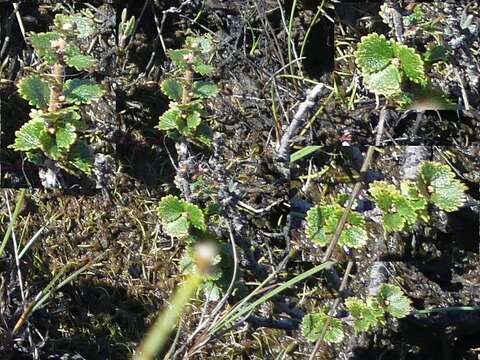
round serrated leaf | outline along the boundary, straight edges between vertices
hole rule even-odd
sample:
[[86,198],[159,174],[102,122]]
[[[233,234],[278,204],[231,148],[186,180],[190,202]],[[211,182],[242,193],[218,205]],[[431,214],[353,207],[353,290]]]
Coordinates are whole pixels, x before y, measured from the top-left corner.
[[411,309],[411,300],[403,294],[403,292],[398,286],[389,284],[382,284],[380,288],[378,296],[381,304],[383,304],[386,312],[397,318],[402,318],[406,316],[410,313]]
[[167,130],[176,129],[178,123],[181,119],[181,111],[177,108],[173,108],[168,110],[159,117],[159,122],[157,126],[155,127],[161,130]]
[[193,204],[185,202],[184,205],[184,209],[188,215],[188,219],[191,225],[191,226],[204,231],[206,230],[206,226],[203,212],[202,211],[199,207]]
[[177,67],[182,70],[186,70],[188,66],[187,61],[186,59],[192,56],[193,56],[193,54],[191,50],[187,49],[176,49],[174,50],[172,49],[168,51],[168,54],[171,60],[174,64]]
[[194,94],[194,96],[202,98],[207,98],[212,97],[218,94],[219,90],[218,86],[214,83],[209,81],[198,81],[194,82],[192,87],[192,91]]
[[188,133],[193,133],[199,125],[201,122],[201,116],[199,112],[197,111],[193,111],[187,115],[186,124],[186,128],[184,131]]
[[368,240],[368,235],[365,229],[363,228],[364,224],[352,226],[353,225],[349,224],[350,228],[344,228],[339,241],[340,245],[345,245],[352,248],[360,248],[365,246]]
[[40,140],[42,134],[45,130],[45,124],[43,120],[39,118],[34,118],[26,123],[17,131],[15,133],[16,138],[14,144],[11,145],[12,148],[18,151],[29,151],[35,149],[40,148],[41,145]]
[[376,327],[378,323],[380,318],[383,317],[383,310],[378,306],[376,302],[368,301],[370,302],[366,303],[359,299],[355,298],[348,298],[345,302],[346,307],[354,320],[354,328],[356,333],[361,332],[367,331],[371,328]]
[[63,29],[67,26],[71,27],[70,31],[74,31],[78,38],[85,38],[92,35],[95,29],[95,24],[92,19],[81,14],[66,15],[62,14],[56,14],[54,21],[55,26],[59,29]]
[[78,141],[71,146],[70,151],[68,157],[69,162],[75,167],[88,175],[92,174],[91,173],[94,161],[94,156],[91,149],[86,142],[82,141]]
[[96,64],[96,60],[92,57],[88,55],[75,55],[73,56],[68,56],[66,59],[66,63],[70,66],[75,68],[78,70],[85,70],[92,69]]
[[212,75],[215,70],[215,68],[211,65],[206,64],[201,61],[197,61],[194,65],[193,67],[195,72],[199,73],[201,75]]
[[29,33],[30,42],[41,58],[50,65],[55,64],[58,60],[58,56],[55,51],[51,46],[51,41],[59,40],[60,36],[57,32],[48,32],[44,33]]
[[[301,327],[302,335],[312,342],[317,341],[320,337],[323,328],[327,320],[328,315],[322,312],[318,313],[313,313],[305,315],[302,320],[302,325]],[[339,319],[332,318],[331,322],[325,334],[324,340],[329,343],[338,343],[342,341],[344,336],[343,328],[342,323]]]
[[183,88],[182,84],[178,81],[173,79],[165,79],[161,84],[161,90],[163,94],[164,94],[172,100],[177,102],[181,101],[183,93]]
[[65,82],[63,90],[66,102],[76,104],[78,105],[83,104],[89,104],[93,102],[98,101],[103,94],[103,90],[101,86],[90,80],[82,79],[72,79]]
[[401,74],[397,66],[390,64],[384,69],[378,72],[372,73],[365,76],[365,83],[369,90],[379,95],[384,95],[389,97],[400,92],[402,79]]
[[168,195],[161,199],[157,208],[157,212],[161,220],[166,223],[174,221],[180,217],[184,210],[184,205],[183,201],[172,195]]
[[418,185],[421,192],[427,199],[439,208],[448,212],[454,211],[461,207],[466,200],[465,193],[467,187],[457,179],[455,179],[455,175],[449,166],[447,165],[431,161],[426,161],[421,165]]
[[308,209],[306,220],[307,221],[306,228],[306,234],[308,238],[312,241],[317,243],[322,246],[326,246],[329,242],[329,240],[325,232],[325,217],[322,208],[318,206]]
[[186,236],[189,235],[190,224],[188,218],[187,220],[186,214],[182,214],[179,218],[173,221],[162,224],[166,233],[173,237],[181,238]]
[[408,79],[416,83],[423,84],[427,81],[424,68],[424,63],[420,55],[416,53],[414,49],[408,47],[402,44],[397,43],[393,43],[393,49],[395,57],[399,59],[401,64],[401,67],[405,74]]
[[77,45],[73,44],[68,44],[65,50],[65,61],[68,65],[77,69],[78,70],[86,70],[91,69],[96,66],[97,61],[92,57],[88,55],[84,55],[81,50]]
[[377,72],[385,68],[393,57],[393,50],[390,42],[384,37],[386,36],[373,33],[361,38],[361,42],[358,44],[357,49],[354,55],[355,56],[356,64],[360,67],[363,74],[366,75],[370,73]]
[[38,76],[33,75],[24,78],[19,81],[18,86],[19,92],[22,97],[29,102],[29,104],[41,109],[45,109],[48,108],[49,100],[51,91],[50,90],[49,84]]

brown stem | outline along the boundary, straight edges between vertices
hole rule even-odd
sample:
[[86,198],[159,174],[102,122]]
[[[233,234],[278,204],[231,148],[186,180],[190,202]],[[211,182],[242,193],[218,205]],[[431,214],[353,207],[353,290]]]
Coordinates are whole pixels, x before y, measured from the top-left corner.
[[48,111],[51,112],[56,111],[60,109],[61,102],[59,98],[62,94],[62,89],[64,74],[64,65],[58,63],[53,66],[53,70],[52,75],[55,83],[52,87],[50,96],[49,103]]

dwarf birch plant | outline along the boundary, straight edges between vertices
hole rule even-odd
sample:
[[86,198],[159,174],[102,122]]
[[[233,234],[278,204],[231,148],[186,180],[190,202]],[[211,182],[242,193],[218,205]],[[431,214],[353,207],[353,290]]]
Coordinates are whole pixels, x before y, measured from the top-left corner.
[[92,153],[87,143],[78,136],[88,127],[79,114],[79,106],[99,100],[103,93],[102,87],[94,81],[86,79],[72,79],[66,80],[66,69],[72,68],[78,71],[88,71],[93,69],[97,62],[92,56],[85,54],[79,44],[82,39],[87,38],[94,33],[94,22],[87,12],[79,14],[70,15],[56,14],[53,30],[49,32],[29,34],[29,40],[42,62],[38,70],[32,70],[30,74],[21,79],[17,85],[20,95],[34,107],[30,114],[30,120],[26,123],[15,133],[16,137],[15,142],[11,146],[14,150],[26,152],[29,160],[39,165],[47,158],[54,160],[68,172],[75,173],[79,171],[90,175],[93,162]]
[[205,103],[208,99],[214,97],[218,92],[218,86],[212,81],[195,79],[195,74],[206,76],[214,74],[214,67],[208,63],[214,50],[212,39],[208,35],[187,37],[184,48],[171,50],[168,54],[175,68],[174,72],[161,83],[161,91],[170,99],[169,110],[160,116],[157,128],[161,130],[170,131],[170,135],[177,133],[193,142],[203,144],[210,144],[212,136],[210,127],[204,120],[206,116]]

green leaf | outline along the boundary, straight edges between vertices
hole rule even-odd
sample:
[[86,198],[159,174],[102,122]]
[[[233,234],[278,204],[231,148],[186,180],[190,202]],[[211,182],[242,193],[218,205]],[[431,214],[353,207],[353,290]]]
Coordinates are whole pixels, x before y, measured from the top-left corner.
[[206,226],[203,212],[202,211],[199,207],[193,204],[186,202],[184,202],[184,210],[188,215],[188,219],[190,223],[191,226],[204,231],[206,230]]
[[86,142],[80,140],[75,143],[70,149],[68,157],[69,162],[76,168],[90,176],[92,169],[94,160],[94,156],[91,149]]
[[41,144],[40,142],[40,138],[42,134],[45,130],[45,122],[40,118],[33,118],[22,126],[19,130],[15,132],[16,138],[14,144],[11,145],[12,148],[18,151],[29,151],[35,149],[40,148]]
[[369,190],[376,203],[383,213],[383,226],[387,232],[396,231],[401,231],[407,225],[414,225],[418,218],[416,210],[417,205],[412,203],[410,199],[399,191],[395,186],[384,181],[376,181],[370,184]]
[[382,284],[380,288],[378,296],[379,300],[379,304],[384,306],[386,312],[397,318],[402,318],[408,315],[411,311],[411,302],[409,298],[404,295],[402,290],[398,286],[387,284]]
[[176,107],[175,107],[168,110],[159,117],[159,124],[155,127],[161,130],[166,130],[177,129],[178,125],[177,124],[182,120],[181,115],[182,117],[182,112]]
[[205,231],[206,227],[203,211],[195,205],[170,195],[169,195],[162,198],[158,206],[157,211],[162,222],[165,231],[171,236],[181,238],[188,236],[191,228],[192,227]]
[[184,211],[184,201],[177,198],[176,196],[169,195],[162,198],[159,203],[157,210],[159,216],[162,221],[166,223],[176,220],[181,216]]
[[201,116],[199,112],[195,111],[193,111],[187,115],[186,122],[186,129],[182,129],[187,133],[193,133],[197,127],[198,127],[201,122]]
[[424,54],[424,60],[430,62],[445,61],[448,59],[448,50],[445,46],[441,45],[437,45],[427,50]]
[[79,38],[85,38],[90,36],[94,34],[95,28],[95,24],[92,18],[84,16],[79,13],[71,15],[57,14],[55,17],[54,22],[55,26],[60,30],[62,29],[68,33],[71,32],[75,33],[75,36]]
[[55,130],[54,134],[48,131],[44,131],[41,136],[40,140],[42,149],[49,158],[56,160],[60,160],[68,151],[70,147],[76,140],[77,136],[75,132],[75,128],[72,124],[68,123],[57,123],[54,129],[53,127],[51,128]]
[[[345,210],[342,206],[335,204],[329,205],[317,206],[310,209],[307,213],[307,219],[306,233],[308,238],[313,241],[318,243],[322,246],[329,244]],[[339,245],[345,245],[354,248],[359,248],[363,246],[367,243],[368,237],[365,227],[365,219],[361,214],[354,212],[350,212],[342,232],[339,239]]]
[[207,98],[212,97],[218,94],[219,90],[218,86],[214,83],[209,81],[197,81],[195,82],[194,82],[192,87],[192,91],[196,97],[203,98]]
[[[327,320],[328,315],[323,312],[315,313],[308,314],[303,317],[301,327],[302,335],[312,342],[316,342],[320,337],[323,328]],[[325,334],[324,340],[329,343],[338,343],[342,341],[344,337],[342,322],[338,319],[332,318],[331,322]]]
[[378,306],[378,302],[374,301],[370,298],[368,299],[366,303],[359,299],[350,297],[346,300],[345,304],[352,317],[354,321],[354,328],[356,333],[368,331],[372,328],[377,327],[380,319],[383,318],[384,310]]
[[424,63],[420,55],[415,52],[415,50],[404,45],[394,42],[393,45],[393,50],[396,58],[400,60],[401,67],[408,79],[415,83],[425,84],[427,80],[425,74]]
[[103,94],[103,90],[102,86],[90,80],[82,79],[72,79],[65,82],[63,90],[66,102],[80,105],[81,104],[89,104],[99,100]]
[[293,153],[290,158],[290,162],[293,163],[300,160],[305,157],[315,152],[321,148],[321,146],[306,146],[301,149]]
[[183,87],[181,83],[179,81],[172,79],[165,79],[161,84],[161,91],[172,100],[178,102],[182,100],[183,91]]
[[66,60],[67,65],[75,68],[80,71],[83,70],[88,70],[94,68],[98,62],[94,58],[88,55],[83,55],[79,47],[73,44],[68,44],[65,50]]
[[355,56],[356,64],[360,67],[363,74],[366,75],[370,73],[377,72],[385,68],[390,62],[393,57],[393,50],[390,42],[386,39],[384,35],[380,35],[373,33],[366,36],[362,37],[360,42],[354,55]]
[[421,166],[418,181],[418,186],[420,191],[429,201],[442,210],[449,212],[455,211],[465,203],[466,199],[465,192],[467,188],[462,182],[455,178],[455,175],[449,166],[438,162],[426,161]]
[[308,238],[312,241],[317,243],[322,246],[328,245],[329,239],[326,234],[325,229],[325,217],[331,215],[325,212],[329,211],[323,207],[317,206],[308,210],[306,219],[307,223],[306,228],[306,234]]
[[194,65],[193,68],[195,72],[201,75],[212,75],[216,69],[211,65],[206,64],[201,61],[197,61]]
[[213,132],[211,128],[208,124],[204,123],[201,123],[197,128],[194,135],[194,138],[201,142],[202,144],[207,145],[207,146],[212,144],[213,140]]
[[377,94],[382,95],[389,97],[400,92],[402,79],[401,74],[397,66],[390,64],[385,68],[381,71],[365,75],[365,83],[369,90]]
[[38,33],[34,33],[30,32],[29,37],[32,45],[41,58],[50,65],[54,65],[58,60],[58,56],[54,48],[53,50],[51,46],[51,41],[59,40],[60,34],[54,32]]
[[19,91],[20,95],[32,105],[40,109],[44,109],[48,108],[49,101],[50,95],[50,88],[48,83],[36,75],[32,75],[24,78],[19,81],[18,86]]
[[213,46],[213,42],[210,36],[206,35],[201,35],[203,36],[190,36],[186,38],[186,45],[187,47],[199,52],[204,55],[208,55],[209,54],[214,50]]
[[172,49],[168,51],[168,53],[169,57],[176,67],[182,70],[186,70],[188,68],[188,64],[186,59],[194,55],[192,51],[188,49],[180,49],[172,50]]

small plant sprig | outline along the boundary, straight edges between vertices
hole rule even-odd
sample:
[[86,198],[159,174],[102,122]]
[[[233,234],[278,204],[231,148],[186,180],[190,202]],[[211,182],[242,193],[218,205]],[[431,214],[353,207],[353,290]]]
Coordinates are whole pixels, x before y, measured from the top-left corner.
[[406,227],[414,225],[419,220],[428,221],[427,205],[431,204],[447,212],[455,211],[463,205],[466,199],[465,194],[467,188],[462,182],[455,178],[455,173],[451,170],[450,166],[436,162],[430,161],[426,161],[421,164],[419,174],[416,182],[408,181],[402,181],[400,185],[400,190],[384,181],[376,181],[371,184],[369,189],[371,194],[378,206],[383,211],[383,225],[386,232],[397,231],[401,231]]
[[[185,253],[180,262],[180,267],[184,274],[200,274],[197,262],[195,260],[195,248],[199,243],[203,243],[208,239],[212,239],[215,237],[208,233],[204,213],[198,206],[171,195],[162,198],[159,203],[157,210],[159,216],[164,230],[170,236],[185,241],[186,245]],[[225,252],[220,252],[213,258],[208,274],[204,274],[203,290],[208,299],[213,301],[219,298],[222,288],[221,282],[223,275],[221,266],[222,256]],[[208,240],[209,244],[213,240]]]
[[211,75],[214,71],[214,67],[208,64],[210,58],[214,50],[212,39],[208,35],[187,37],[184,48],[169,51],[169,56],[176,69],[171,76],[161,83],[161,91],[171,100],[168,110],[160,116],[157,128],[166,131],[175,130],[182,136],[193,142],[209,145],[212,141],[211,128],[202,120],[206,117],[205,104],[206,100],[215,96],[219,91],[218,87],[214,82],[205,80],[194,80],[194,73],[204,76]]
[[[467,188],[461,181],[455,178],[455,174],[448,165],[430,161],[426,161],[421,164],[419,174],[416,181],[406,180],[402,181],[399,188],[385,181],[375,181],[369,185],[369,191],[378,208],[382,211],[382,224],[386,233],[407,229],[421,220],[425,222],[429,221],[428,205],[432,205],[447,212],[455,211],[461,207],[466,200],[465,192]],[[337,203],[317,205],[307,211],[305,233],[310,240],[322,246],[329,244],[345,209]],[[365,218],[360,213],[352,211],[349,215],[347,221],[339,239],[339,245],[354,248],[360,248],[366,245],[369,236],[365,228]]]
[[368,89],[378,95],[383,95],[388,98],[398,98],[402,93],[402,85],[405,79],[417,84],[424,85],[428,82],[425,74],[424,63],[420,55],[416,53],[414,49],[408,47],[393,40],[387,40],[384,35],[380,35],[375,32],[366,36],[362,37],[354,54],[356,63],[360,69],[366,85]]
[[[324,247],[329,244],[339,222],[345,209],[337,203],[333,204],[316,206],[308,210],[306,221],[307,219],[306,233],[309,239]],[[356,248],[362,247],[367,243],[368,237],[365,227],[365,218],[360,214],[355,212],[351,212],[348,218],[343,231],[339,239],[339,245],[345,245],[349,247]]]
[[[90,175],[93,162],[93,155],[87,143],[79,138],[79,134],[88,127],[79,114],[79,105],[91,103],[100,99],[103,94],[103,88],[92,80],[82,79],[72,79],[65,81],[65,69],[70,67],[80,71],[92,70],[96,65],[96,59],[84,53],[78,44],[83,39],[93,34],[95,24],[88,12],[70,15],[56,14],[54,22],[54,27],[52,31],[43,33],[29,33],[29,40],[43,62],[39,72],[35,72],[21,79],[18,84],[18,89],[21,96],[36,108],[31,111],[30,120],[17,131],[15,142],[10,147],[18,151],[25,151],[29,160],[39,165],[43,163],[45,157],[55,161],[68,172],[74,173],[78,170]],[[52,72],[47,74],[47,69],[51,68]]]
[[[345,305],[353,321],[353,327],[356,334],[374,329],[381,325],[385,325],[385,315],[388,314],[396,318],[403,318],[411,312],[411,302],[409,298],[404,295],[402,290],[397,286],[389,284],[382,284],[377,295],[367,297],[365,301],[356,297],[351,297],[345,300]],[[320,336],[325,323],[328,317],[326,307],[320,312],[305,315],[302,321],[302,335],[306,337],[309,341],[314,342],[318,340]],[[324,340],[329,343],[337,343],[342,341],[344,337],[343,324],[340,319],[333,318],[326,332]]]

